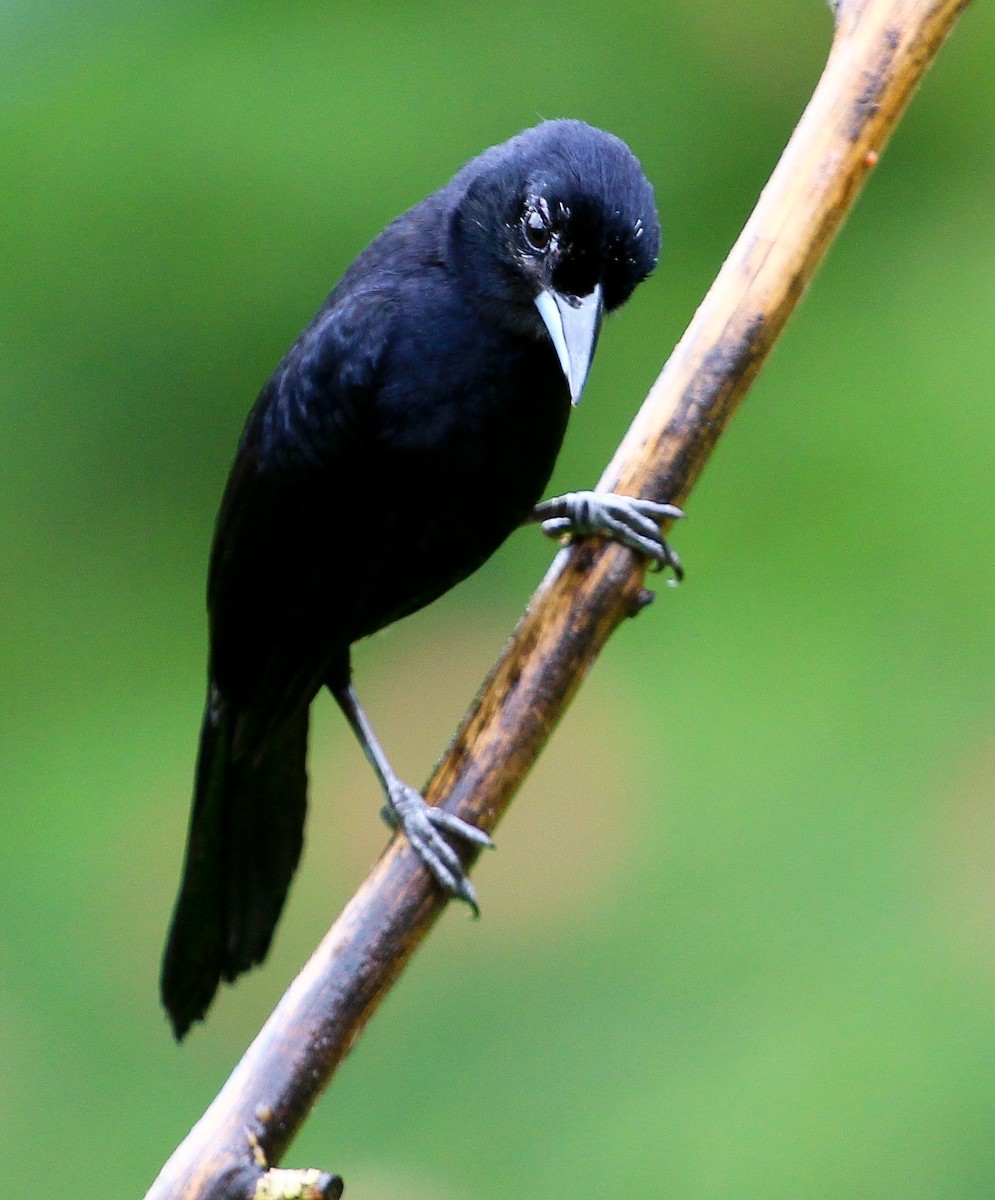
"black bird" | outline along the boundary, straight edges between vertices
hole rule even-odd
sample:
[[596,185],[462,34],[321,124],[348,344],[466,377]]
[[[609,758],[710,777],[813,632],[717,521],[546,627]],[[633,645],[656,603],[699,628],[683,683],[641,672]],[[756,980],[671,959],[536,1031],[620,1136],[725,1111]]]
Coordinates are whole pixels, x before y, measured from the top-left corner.
[[392,770],[350,683],[350,644],[425,606],[478,568],[521,523],[538,519],[551,535],[600,533],[619,539],[660,565],[680,566],[660,534],[660,520],[680,513],[668,505],[585,491],[536,505],[550,477],[570,412],[584,385],[604,313],[620,306],[656,264],[660,238],[652,188],[625,143],[578,120],[546,122],[478,155],[442,188],[390,224],[357,258],[263,388],[245,427],[219,512],[208,577],[210,633],[209,677],[185,867],[162,968],[162,997],[178,1039],[204,1015],[222,978],[230,982],[265,956],[301,851],[306,803],[306,751],[310,703],[324,685],[335,695],[385,789],[387,822],[401,829],[439,885],[476,908],[475,893],[447,836],[484,846],[485,832],[428,804]]

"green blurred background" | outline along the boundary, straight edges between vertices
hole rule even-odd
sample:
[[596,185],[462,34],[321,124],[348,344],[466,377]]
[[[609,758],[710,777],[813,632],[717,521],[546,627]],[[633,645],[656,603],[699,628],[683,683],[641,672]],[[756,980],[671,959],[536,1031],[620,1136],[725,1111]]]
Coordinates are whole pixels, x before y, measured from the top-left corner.
[[[872,177],[858,208],[692,498],[675,538],[690,574],[612,642],[476,872],[484,919],[449,911],[323,1098],[290,1158],[344,1173],[351,1197],[659,1196],[707,1200],[995,1196],[995,715],[993,409],[995,98],[990,85],[993,8],[980,3],[966,14]],[[8,2],[0,8],[0,547],[0,964],[0,1158],[31,1173],[54,1168],[75,1194],[140,1197],[384,844],[375,783],[330,702],[315,706],[313,809],[304,864],[267,966],[225,993],[182,1049],[173,1045],[155,995],[158,958],[179,872],[203,687],[205,563],[216,506],[245,412],[262,381],[352,256],[386,221],[446,179],[469,156],[544,116],[579,115],[628,139],[656,186],[667,240],[659,271],[608,329],[552,486],[590,486],[734,240],[814,85],[830,39],[829,11],[816,0],[497,4],[137,3]],[[403,775],[424,779],[552,554],[535,530],[517,534],[488,567],[432,609],[359,648],[358,685]]]

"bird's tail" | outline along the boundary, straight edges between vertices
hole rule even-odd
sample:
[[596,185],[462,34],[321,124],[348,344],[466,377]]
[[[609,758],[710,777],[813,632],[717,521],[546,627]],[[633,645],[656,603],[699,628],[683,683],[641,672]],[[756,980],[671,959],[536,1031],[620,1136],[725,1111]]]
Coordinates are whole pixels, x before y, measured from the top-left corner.
[[233,754],[236,718],[223,704],[208,706],[202,729],[184,872],[165,951],[161,976],[161,996],[178,1040],[183,1038],[192,1023],[204,1017],[222,978],[229,982],[264,959],[302,849],[306,799],[307,706],[268,738],[262,753],[248,758]]

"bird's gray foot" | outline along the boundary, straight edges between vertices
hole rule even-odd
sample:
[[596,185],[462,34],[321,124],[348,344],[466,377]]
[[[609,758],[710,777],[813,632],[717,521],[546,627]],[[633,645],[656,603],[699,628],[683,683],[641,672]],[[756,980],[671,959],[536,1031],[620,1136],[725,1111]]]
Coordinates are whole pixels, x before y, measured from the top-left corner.
[[683,568],[680,559],[663,538],[660,528],[661,521],[682,518],[684,512],[675,505],[606,492],[582,491],[567,494],[540,503],[533,511],[532,519],[539,522],[544,533],[555,538],[566,535],[578,537],[597,535],[619,542],[649,559],[654,569],[661,570],[669,566],[677,580],[683,579]]
[[476,892],[464,869],[459,857],[443,835],[448,834],[481,847],[491,847],[495,844],[485,831],[437,807],[428,805],[419,793],[399,780],[392,780],[389,786],[387,803],[382,811],[383,818],[391,828],[402,831],[422,862],[445,891],[467,903],[477,916],[479,912]]

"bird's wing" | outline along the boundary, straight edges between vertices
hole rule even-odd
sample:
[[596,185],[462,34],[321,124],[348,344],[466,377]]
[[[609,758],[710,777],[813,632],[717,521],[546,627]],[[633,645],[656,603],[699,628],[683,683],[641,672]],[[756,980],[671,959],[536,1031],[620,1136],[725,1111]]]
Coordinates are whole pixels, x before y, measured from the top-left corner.
[[354,591],[342,577],[349,565],[337,551],[337,531],[350,523],[367,474],[375,441],[374,404],[380,362],[389,340],[392,311],[390,296],[383,289],[354,287],[331,298],[267,382],[249,418],[219,512],[208,583],[212,679],[227,702],[234,706],[244,729],[235,746],[257,743],[277,724],[308,704],[337,661],[347,662],[350,597]]

